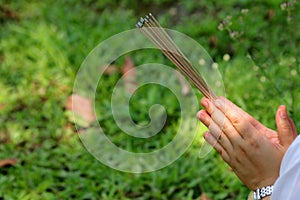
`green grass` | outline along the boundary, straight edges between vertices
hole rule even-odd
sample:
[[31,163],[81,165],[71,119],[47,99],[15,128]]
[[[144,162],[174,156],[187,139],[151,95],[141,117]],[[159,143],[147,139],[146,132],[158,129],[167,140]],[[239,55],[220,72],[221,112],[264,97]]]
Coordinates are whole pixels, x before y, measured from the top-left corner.
[[[127,199],[172,199],[176,200],[197,199],[205,191],[213,200],[230,199],[246,199],[248,191],[216,153],[212,152],[203,159],[198,158],[200,134],[186,153],[178,160],[169,166],[154,172],[142,174],[134,174],[119,172],[102,164],[89,154],[80,141],[74,126],[65,108],[67,99],[72,92],[74,79],[79,68],[84,59],[97,44],[113,35],[132,28],[139,17],[150,11],[157,15],[163,26],[183,32],[198,41],[209,53],[218,65],[224,81],[227,97],[252,114],[269,127],[275,128],[274,118],[277,105],[285,104],[299,129],[300,122],[299,87],[299,35],[299,3],[281,9],[282,1],[239,1],[235,0],[223,1],[196,1],[144,0],[140,2],[128,0],[120,1],[96,1],[92,0],[78,1],[10,1],[0,0],[0,66],[0,160],[7,158],[18,158],[17,165],[0,168],[0,199],[99,199],[104,200]],[[165,136],[157,135],[159,139],[152,141],[150,145],[126,136],[116,126],[109,114],[99,118],[111,139],[117,144],[125,148],[139,152],[163,146],[171,140],[178,124],[178,104],[170,92],[154,87],[141,89],[133,98],[131,110],[136,121],[148,122],[147,109],[154,103],[167,102],[169,117],[166,129],[169,134]],[[105,90],[98,89],[101,94],[97,99],[98,103],[109,103],[109,95],[120,74],[104,77]],[[133,60],[138,63],[144,60],[162,60],[161,55],[146,53],[132,55]],[[223,29],[218,29],[219,24],[228,16],[232,16]],[[99,107],[99,112],[110,113],[110,107]],[[223,59],[223,54],[229,54],[231,59],[227,61]],[[122,58],[116,62],[120,68],[123,62]]]

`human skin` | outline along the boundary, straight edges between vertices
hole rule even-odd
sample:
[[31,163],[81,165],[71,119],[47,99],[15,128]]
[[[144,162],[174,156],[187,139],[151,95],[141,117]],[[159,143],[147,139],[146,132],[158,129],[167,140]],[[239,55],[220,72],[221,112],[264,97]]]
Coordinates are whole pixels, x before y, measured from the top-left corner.
[[282,159],[286,151],[297,135],[296,127],[291,119],[288,115],[285,106],[279,106],[276,115],[276,120],[277,132],[266,127],[259,122],[230,101],[223,97],[219,97],[213,102],[207,98],[202,98],[201,103],[204,108],[197,113],[197,118],[208,127],[209,131],[204,133],[204,137],[207,142],[213,146],[215,150],[219,153],[225,162],[229,164],[235,173],[244,184],[251,190],[274,184],[279,175],[279,171]]

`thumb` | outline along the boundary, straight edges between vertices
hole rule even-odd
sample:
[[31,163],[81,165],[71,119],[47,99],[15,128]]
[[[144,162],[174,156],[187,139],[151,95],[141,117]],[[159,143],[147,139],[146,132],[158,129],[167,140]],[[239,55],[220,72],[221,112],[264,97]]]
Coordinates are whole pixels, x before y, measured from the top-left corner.
[[278,136],[281,144],[285,147],[287,147],[292,143],[296,136],[297,135],[295,126],[293,122],[289,117],[285,106],[281,105],[278,109],[276,115],[276,123],[278,132]]

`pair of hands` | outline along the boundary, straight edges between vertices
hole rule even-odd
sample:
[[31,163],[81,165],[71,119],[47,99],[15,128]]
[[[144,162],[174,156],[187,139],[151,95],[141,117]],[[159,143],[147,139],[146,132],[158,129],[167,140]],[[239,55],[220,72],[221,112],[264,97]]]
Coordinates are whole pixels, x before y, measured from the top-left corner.
[[219,97],[213,102],[207,98],[202,98],[201,103],[205,110],[200,110],[197,115],[200,121],[206,125],[210,130],[204,134],[205,140],[214,147],[215,150],[220,154],[224,161],[228,163],[239,178],[251,190],[274,184],[279,175],[279,171],[282,159],[286,151],[290,145],[297,136],[296,128],[293,122],[288,116],[285,106],[279,106],[276,115],[277,132],[266,127],[227,99],[223,97]]

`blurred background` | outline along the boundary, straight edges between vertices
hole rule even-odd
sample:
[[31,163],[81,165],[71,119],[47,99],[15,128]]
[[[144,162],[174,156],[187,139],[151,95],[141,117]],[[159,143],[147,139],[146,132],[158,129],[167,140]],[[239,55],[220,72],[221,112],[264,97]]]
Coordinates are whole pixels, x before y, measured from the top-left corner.
[[[120,32],[134,28],[139,17],[152,12],[164,27],[179,31],[191,37],[201,44],[211,56],[222,75],[227,97],[269,127],[275,129],[275,111],[280,104],[286,105],[299,130],[300,120],[300,87],[299,75],[300,17],[298,1],[263,0],[233,0],[221,1],[201,0],[197,1],[147,0],[136,1],[132,0],[88,0],[78,1],[74,0],[12,1],[0,0],[0,153],[0,199],[99,199],[103,200],[128,199],[147,199],[178,200],[199,199],[203,200],[246,199],[249,192],[217,154],[213,151],[204,158],[197,158],[202,139],[203,126],[192,145],[181,158],[166,168],[154,172],[142,174],[134,174],[119,172],[103,165],[87,152],[80,141],[70,113],[73,109],[70,98],[76,73],[84,59],[92,49],[102,41]],[[168,122],[165,128],[168,133],[150,144],[130,138],[119,130],[110,114],[109,97],[115,83],[128,68],[141,64],[148,59],[159,62],[164,57],[160,54],[146,52],[136,56],[132,55],[118,60],[110,65],[103,81],[104,88],[99,88],[96,105],[107,105],[107,108],[99,107],[98,122],[102,124],[112,141],[123,148],[138,152],[149,151],[163,146],[171,140],[178,124],[178,104],[172,93],[156,88],[142,88],[132,101],[131,110],[136,121],[148,121],[148,109],[140,110],[158,102],[168,104]],[[86,108],[81,115],[87,117],[87,123],[83,123],[81,127],[87,127],[93,116],[89,116],[90,102],[79,96],[79,102]],[[79,134],[84,133],[85,129],[81,128]]]

